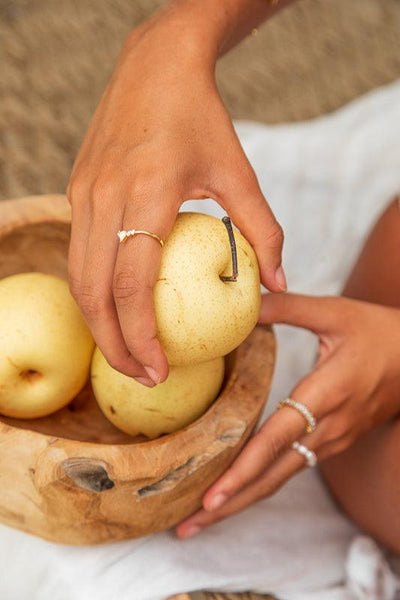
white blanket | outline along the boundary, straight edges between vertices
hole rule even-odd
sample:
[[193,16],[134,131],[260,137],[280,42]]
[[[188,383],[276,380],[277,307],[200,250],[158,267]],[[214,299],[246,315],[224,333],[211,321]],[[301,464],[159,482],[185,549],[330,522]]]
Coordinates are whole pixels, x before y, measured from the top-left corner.
[[[273,497],[265,500],[241,514],[214,526],[193,539],[180,541],[169,531],[142,539],[98,547],[78,548],[55,545],[3,526],[0,530],[0,599],[5,600],[159,600],[178,592],[211,588],[234,591],[253,590],[272,593],[285,600],[346,600],[369,597],[357,592],[353,553],[348,568],[353,581],[346,587],[346,555],[351,541],[358,532],[334,505],[315,470],[304,470]],[[400,82],[371,93],[332,115],[301,124],[268,127],[257,123],[239,122],[236,127],[246,152],[255,168],[264,191],[284,228],[286,236],[284,259],[290,290],[314,294],[337,293],[358,253],[366,232],[390,198],[400,189]],[[277,401],[287,395],[295,383],[311,366],[315,343],[310,334],[282,326],[279,330],[279,358],[267,413],[272,410]],[[185,209],[207,210],[219,215],[212,202],[186,203]],[[395,596],[390,591],[380,599],[390,600]]]

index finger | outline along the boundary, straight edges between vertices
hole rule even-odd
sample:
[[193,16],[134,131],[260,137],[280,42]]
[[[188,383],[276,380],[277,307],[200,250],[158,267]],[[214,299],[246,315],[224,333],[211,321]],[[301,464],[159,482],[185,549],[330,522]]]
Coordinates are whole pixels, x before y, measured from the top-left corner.
[[[168,364],[163,350],[157,338],[157,329],[153,298],[153,289],[159,273],[162,251],[161,245],[157,239],[144,234],[136,234],[119,245],[115,268],[113,286],[113,294],[123,337],[132,356],[143,366],[155,384],[165,380],[168,374]],[[128,204],[123,218],[123,230],[139,230],[154,234],[165,241],[173,227],[178,211],[178,205],[175,194],[165,198],[165,193],[162,202],[152,202],[150,198],[145,202]]]
[[290,293],[284,294],[263,294],[260,312],[259,322],[265,324],[285,324],[307,329],[317,334],[321,332],[333,331],[337,331],[342,328],[342,316],[353,301],[344,298],[311,296]]
[[244,488],[263,472],[289,448],[291,443],[304,433],[305,425],[304,419],[296,411],[280,410],[270,417],[245,447],[239,456],[224,474],[206,493],[203,500],[203,505],[206,510],[214,510],[226,500]]

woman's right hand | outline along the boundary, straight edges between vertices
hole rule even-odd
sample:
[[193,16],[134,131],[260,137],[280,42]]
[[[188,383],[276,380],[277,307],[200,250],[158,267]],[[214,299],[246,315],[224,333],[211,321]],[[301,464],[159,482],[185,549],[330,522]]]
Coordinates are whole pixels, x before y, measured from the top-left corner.
[[172,12],[167,11],[138,27],[127,39],[114,72],[92,120],[73,168],[67,194],[72,207],[72,229],[69,259],[70,287],[100,348],[112,367],[150,386],[165,380],[168,373],[167,359],[158,341],[152,294],[160,266],[161,248],[157,241],[147,236],[137,236],[120,245],[116,232],[121,229],[144,229],[166,239],[173,226],[180,205],[187,199],[211,197],[221,205],[253,246],[258,257],[263,284],[273,292],[285,289],[285,278],[281,267],[282,231],[260,190],[255,174],[244,153],[216,87],[214,72],[216,57],[205,50],[205,40],[185,30]]

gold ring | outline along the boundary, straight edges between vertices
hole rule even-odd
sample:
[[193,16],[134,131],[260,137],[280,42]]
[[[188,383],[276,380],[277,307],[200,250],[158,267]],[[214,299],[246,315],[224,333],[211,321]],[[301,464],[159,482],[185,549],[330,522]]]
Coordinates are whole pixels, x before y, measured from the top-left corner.
[[164,245],[164,240],[163,240],[156,234],[143,230],[138,230],[133,229],[129,230],[121,230],[117,232],[117,235],[119,239],[120,243],[122,243],[129,237],[133,237],[134,235],[143,234],[151,237],[155,239],[160,243],[161,247],[165,246]]
[[287,398],[277,404],[277,410],[285,406],[288,406],[296,410],[305,418],[306,422],[306,433],[310,433],[314,431],[316,427],[316,418],[307,407],[303,404],[291,398]]

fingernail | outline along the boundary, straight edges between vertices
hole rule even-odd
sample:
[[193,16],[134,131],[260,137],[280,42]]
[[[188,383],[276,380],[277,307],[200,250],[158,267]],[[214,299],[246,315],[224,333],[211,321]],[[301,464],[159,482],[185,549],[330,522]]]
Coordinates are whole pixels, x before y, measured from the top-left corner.
[[282,290],[283,291],[287,291],[287,283],[285,274],[282,266],[279,266],[275,274],[275,279],[278,285]]
[[205,506],[205,509],[209,511],[213,511],[217,509],[223,505],[226,501],[228,497],[224,494],[220,493],[221,494],[216,494],[207,504],[207,509]]
[[193,526],[190,526],[184,531],[183,536],[181,533],[181,537],[185,538],[184,539],[192,537],[196,535],[201,531],[201,527],[200,527],[196,525],[191,525]]
[[141,384],[146,386],[149,387],[154,387],[155,384],[153,380],[143,377],[135,377],[134,379]]
[[161,382],[161,378],[157,372],[153,368],[149,366],[145,366],[144,368],[151,379],[154,383],[154,384],[158,384]]

